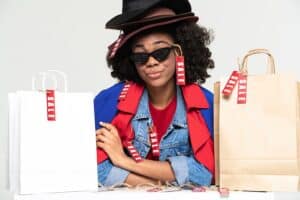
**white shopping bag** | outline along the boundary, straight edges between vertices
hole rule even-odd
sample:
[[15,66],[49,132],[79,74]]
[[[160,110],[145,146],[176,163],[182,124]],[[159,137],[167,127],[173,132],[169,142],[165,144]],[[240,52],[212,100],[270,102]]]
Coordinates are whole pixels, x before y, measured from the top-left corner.
[[[9,170],[10,188],[12,192],[20,194],[25,194],[49,192],[87,191],[97,191],[98,187],[97,178],[97,165],[94,121],[93,94],[89,93],[74,93],[62,92],[54,90],[49,92],[47,97],[47,91],[18,91],[9,95]],[[49,94],[54,94],[54,98],[52,98]]]

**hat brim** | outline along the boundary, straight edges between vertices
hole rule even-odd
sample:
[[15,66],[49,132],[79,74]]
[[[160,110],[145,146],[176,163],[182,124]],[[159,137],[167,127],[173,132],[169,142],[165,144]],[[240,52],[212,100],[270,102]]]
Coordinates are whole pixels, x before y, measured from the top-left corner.
[[174,15],[159,16],[148,18],[144,18],[139,20],[126,23],[120,24],[114,27],[116,29],[120,29],[125,31],[125,32],[129,30],[133,30],[135,27],[146,26],[150,24],[155,24],[161,22],[168,21],[176,19],[180,19],[184,17],[193,16],[194,16],[194,13],[190,12],[188,13],[186,13]]
[[[135,26],[138,25],[143,25],[131,32],[126,34],[120,43],[118,47],[119,50],[127,41],[143,31],[158,27],[172,24],[184,21],[196,23],[198,21],[198,17],[193,15],[175,15],[177,16],[173,16],[173,18],[165,18],[163,19],[161,18],[154,23],[154,21],[151,21],[151,23],[146,25],[144,25],[144,21],[143,23],[138,23],[134,24]],[[144,20],[140,20],[142,21]],[[132,25],[131,27],[133,27]]]

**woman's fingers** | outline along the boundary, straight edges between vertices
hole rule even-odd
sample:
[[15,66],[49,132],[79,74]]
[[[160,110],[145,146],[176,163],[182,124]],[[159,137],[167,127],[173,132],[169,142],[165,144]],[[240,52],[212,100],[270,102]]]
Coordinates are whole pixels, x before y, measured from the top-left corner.
[[108,123],[100,122],[101,128],[96,131],[96,139],[97,147],[102,149],[107,153],[110,158],[114,157],[119,158],[121,154],[122,156],[124,153],[123,147],[119,136],[118,131],[114,125]]
[[96,135],[96,141],[99,142],[97,141],[104,142],[108,142],[109,140],[110,139],[105,136],[101,134],[97,134],[99,135]]
[[116,140],[116,136],[110,131],[106,128],[101,128],[96,131],[96,141],[99,142],[109,144],[114,143],[114,140]]
[[101,141],[97,141],[96,143],[97,147],[102,149],[105,150],[106,146],[106,144]]
[[111,139],[102,134],[102,132],[100,132],[100,133],[96,135],[96,143],[98,148],[101,148],[105,150],[110,144],[111,143]]
[[111,132],[105,128],[101,128],[97,130],[96,133],[96,137],[98,135],[102,135],[106,137],[111,138],[113,137]]
[[116,134],[114,135],[118,134],[117,130],[115,126],[109,123],[101,122],[99,122],[99,124],[113,134]]
[[100,122],[101,128],[96,131],[96,133],[97,147],[100,148],[107,153],[108,157],[110,158],[114,165],[119,166],[121,162],[122,163],[124,158],[127,157],[125,153],[124,152],[123,146],[117,129],[114,125],[108,123]]

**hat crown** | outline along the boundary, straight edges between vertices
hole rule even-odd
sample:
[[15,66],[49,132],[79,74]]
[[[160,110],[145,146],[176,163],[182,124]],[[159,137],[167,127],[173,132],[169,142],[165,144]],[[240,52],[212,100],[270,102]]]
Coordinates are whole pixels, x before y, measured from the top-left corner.
[[[145,10],[145,11],[149,8],[154,7],[152,6],[157,6],[161,5],[163,7],[167,7],[173,10],[177,13],[190,12],[191,10],[190,4],[189,4],[188,0],[144,0],[123,0],[123,2],[122,13],[126,13],[139,10]],[[177,4],[181,6],[179,8],[175,5]],[[176,1],[178,2],[173,2]]]
[[[116,16],[109,20],[106,24],[106,28],[116,29],[120,30],[124,30],[128,28],[130,26],[137,21],[141,20],[145,16],[154,9],[160,7],[164,8],[168,8],[175,12],[176,16],[180,17],[181,14],[193,15],[193,13],[191,13],[191,6],[188,0],[123,0],[122,3],[123,3],[122,8],[122,13]],[[156,15],[156,20],[158,19]],[[148,23],[150,23],[149,21],[148,19]],[[135,28],[137,28],[136,25]],[[163,19],[166,20],[168,19]]]
[[[125,13],[146,8],[153,4],[153,2],[153,0],[123,0],[123,5],[122,12]],[[156,0],[154,0],[155,2],[159,2]]]

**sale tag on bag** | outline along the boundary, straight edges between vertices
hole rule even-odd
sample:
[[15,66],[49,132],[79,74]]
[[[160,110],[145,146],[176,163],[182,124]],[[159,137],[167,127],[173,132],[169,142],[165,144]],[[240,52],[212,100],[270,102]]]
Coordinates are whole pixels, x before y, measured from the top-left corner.
[[53,90],[47,90],[46,93],[47,109],[47,117],[48,121],[54,121],[56,120],[55,109],[55,91]]
[[227,98],[231,95],[236,85],[238,86],[238,90],[237,95],[238,93],[237,100],[237,104],[246,104],[247,96],[247,75],[246,75],[242,73],[243,72],[233,71],[230,76],[225,85],[222,91],[223,96]]

